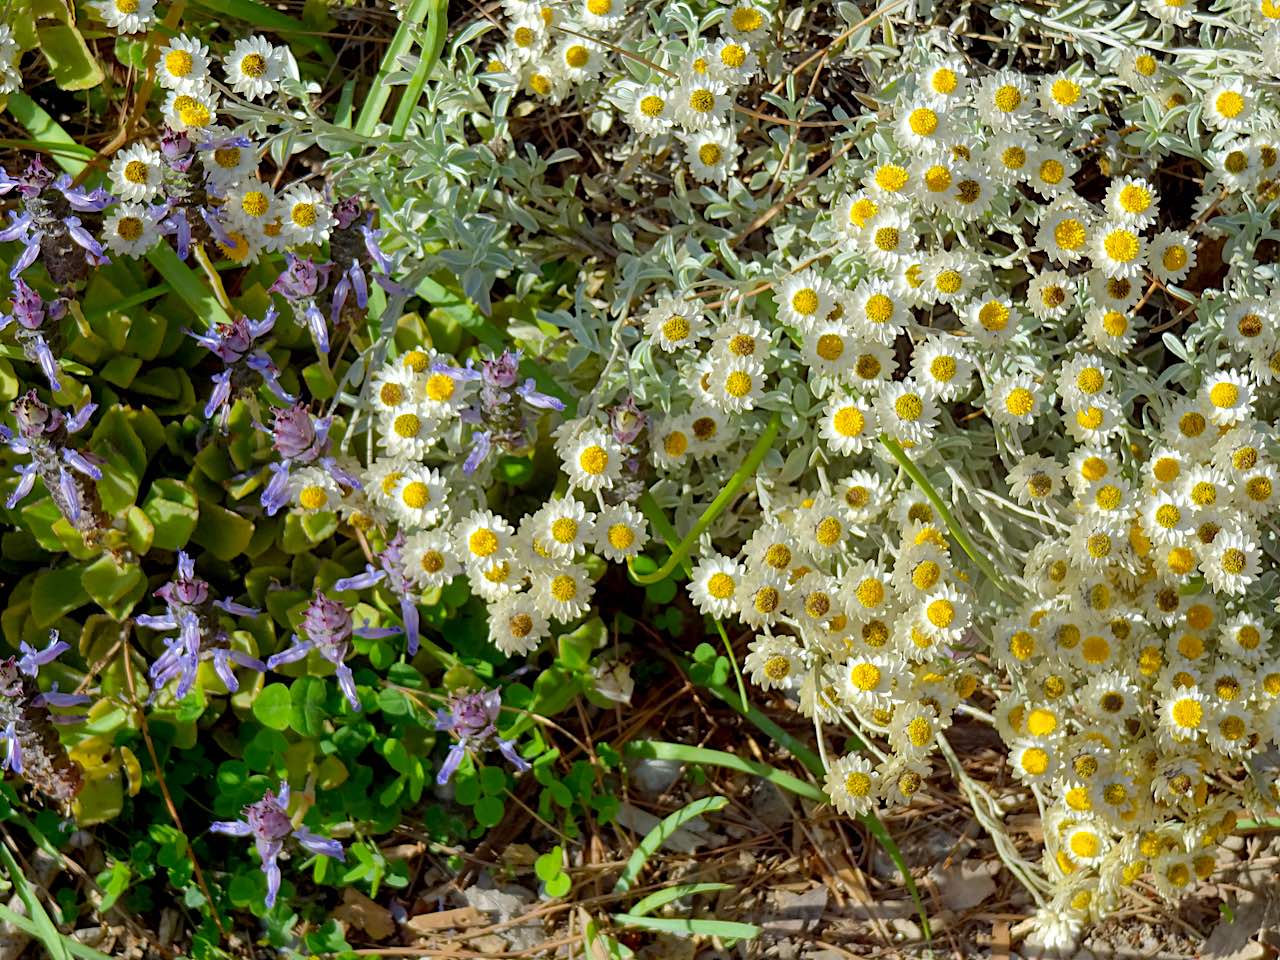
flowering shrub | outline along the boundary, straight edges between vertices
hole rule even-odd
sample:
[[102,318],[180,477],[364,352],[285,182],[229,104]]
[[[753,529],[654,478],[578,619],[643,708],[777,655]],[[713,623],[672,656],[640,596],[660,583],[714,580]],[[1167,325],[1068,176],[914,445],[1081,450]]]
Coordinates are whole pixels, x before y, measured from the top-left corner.
[[[2,623],[9,643],[37,644],[54,628],[75,641],[77,695],[40,691],[38,672],[69,646],[27,647],[2,681],[5,765],[88,824],[119,815],[137,734],[162,724],[170,749],[217,741],[228,759],[197,758],[180,777],[220,817],[209,829],[254,839],[263,877],[243,872],[204,907],[270,909],[280,942],[291,927],[279,863],[290,835],[314,855],[317,882],[405,881],[365,837],[389,830],[432,778],[470,798],[477,833],[500,820],[506,783],[556,761],[535,720],[596,689],[613,658],[600,639],[642,587],[682,578],[692,608],[747,635],[740,668],[757,697],[783,699],[813,724],[833,807],[866,818],[960,779],[985,827],[1001,832],[997,804],[964,771],[945,735],[957,713],[995,726],[1014,777],[1044,818],[1044,857],[1035,864],[997,846],[1038,907],[1035,937],[1064,948],[1143,880],[1173,902],[1213,874],[1215,844],[1280,802],[1280,669],[1271,635],[1277,616],[1275,383],[1279,377],[1280,12],[1270,0],[1032,5],[888,5],[865,17],[855,8],[505,0],[498,22],[453,23],[408,9],[364,110],[327,106],[306,58],[257,34],[225,42],[159,27],[150,1],[92,4],[119,35],[144,34],[158,126],[90,162],[56,150],[0,175],[10,292],[0,384],[10,404],[7,561],[20,576]],[[0,78],[35,133],[53,121],[21,88],[20,39],[0,32]],[[182,852],[165,865],[175,886],[191,882]],[[469,833],[434,805],[437,835]],[[404,88],[390,124],[379,113],[394,88]],[[532,689],[515,680],[526,661],[540,671]],[[854,733],[857,753],[827,753]]]

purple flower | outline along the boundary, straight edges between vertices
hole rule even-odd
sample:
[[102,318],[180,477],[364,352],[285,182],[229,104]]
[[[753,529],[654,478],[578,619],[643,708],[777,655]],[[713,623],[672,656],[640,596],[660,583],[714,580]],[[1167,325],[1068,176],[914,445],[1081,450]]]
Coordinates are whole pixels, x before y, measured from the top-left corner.
[[464,465],[464,473],[469,475],[477,470],[495,446],[508,452],[519,451],[531,442],[536,416],[531,416],[531,410],[564,410],[563,402],[536,390],[534,378],[519,382],[520,351],[504,350],[501,355],[481,360],[478,369],[471,360],[465,369],[457,370],[450,368],[451,375],[461,380],[477,381],[482,384],[474,402],[460,414],[462,420],[473,425],[472,446]]
[[343,604],[318,591],[304,613],[301,629],[307,639],[300,639],[296,634],[291,637],[291,645],[269,657],[265,665],[272,670],[283,664],[295,662],[304,658],[313,650],[334,665],[339,686],[354,711],[361,711],[361,706],[352,673],[345,661],[352,653],[351,637],[378,638],[400,634],[399,628],[373,628],[366,626],[354,628],[350,613]]
[[83,428],[97,405],[87,404],[71,418],[43,403],[33,389],[15,401],[12,410],[18,429],[17,434],[0,424],[0,438],[13,452],[30,458],[29,462],[15,468],[20,477],[19,483],[6,502],[6,508],[11,509],[31,491],[37,477],[43,480],[50,495],[62,514],[90,541],[109,523],[102,512],[96,488],[84,479],[97,480],[101,478],[100,459],[91,453],[84,453],[70,445],[70,436]]
[[309,852],[345,862],[345,854],[341,842],[323,837],[302,826],[294,827],[287,811],[291,791],[287,782],[281,781],[278,792],[268,790],[260,800],[244,807],[241,820],[213,822],[209,827],[213,832],[242,837],[252,837],[262,862],[262,869],[267,879],[266,907],[274,906],[281,882],[281,875],[278,859],[287,840],[292,837]]
[[100,187],[93,190],[73,186],[69,175],[55,177],[37,157],[22,177],[0,176],[0,192],[8,193],[16,190],[21,199],[19,207],[11,211],[9,224],[0,230],[0,242],[17,241],[25,246],[11,266],[9,276],[15,280],[36,261],[42,259],[54,284],[60,287],[86,278],[89,266],[107,262],[102,246],[93,235],[100,223],[99,213],[115,200]]
[[450,699],[448,708],[438,710],[435,725],[436,730],[450,732],[457,740],[451,747],[437,778],[437,783],[443,785],[449,781],[467,753],[477,754],[496,747],[518,772],[529,771],[530,765],[516,753],[514,741],[498,737],[496,724],[501,706],[500,692],[496,689],[490,691],[464,692],[456,694]]
[[154,689],[152,697],[174,679],[179,680],[174,694],[179,700],[188,694],[196,682],[200,661],[211,660],[219,677],[231,693],[240,688],[232,664],[262,672],[266,671],[266,664],[250,655],[230,648],[230,638],[220,621],[219,612],[237,616],[255,616],[257,610],[226,599],[212,599],[209,584],[195,575],[193,559],[180,550],[176,577],[155,591],[154,595],[166,603],[167,611],[161,615],[140,615],[134,619],[138,625],[159,631],[177,631],[177,635],[165,638],[166,649],[150,667],[149,673]]
[[204,412],[207,419],[227,407],[234,397],[241,393],[246,393],[259,382],[264,382],[274,395],[284,402],[292,403],[294,398],[284,390],[278,379],[280,370],[258,342],[272,331],[277,317],[275,309],[270,307],[261,321],[254,321],[242,316],[229,324],[220,324],[206,334],[187,333],[224,362],[225,369],[213,377],[214,390]]
[[288,486],[291,466],[295,463],[306,464],[317,464],[324,468],[340,483],[352,489],[360,489],[361,485],[358,479],[328,454],[329,446],[328,434],[332,423],[332,417],[314,419],[304,404],[296,404],[290,407],[275,409],[271,428],[261,428],[273,437],[273,446],[282,458],[281,462],[267,465],[272,474],[261,496],[261,502],[268,516],[272,516],[288,503]]
[[60,693],[55,682],[49,692],[40,692],[36,682],[41,667],[46,666],[70,646],[58,639],[58,631],[50,631],[50,643],[41,651],[24,642],[20,643],[21,657],[0,660],[0,769],[15,772],[48,796],[64,801],[74,798],[83,783],[80,767],[69,759],[59,739],[54,725],[80,722],[84,715],[54,715],[48,708],[80,706],[90,702],[90,697]]
[[39,293],[19,278],[15,282],[15,289],[11,296],[12,314],[0,314],[0,331],[17,321],[16,338],[27,359],[38,364],[49,383],[50,389],[56,392],[61,389],[58,373],[58,364],[43,327],[46,319],[56,321],[65,314],[65,304],[60,300],[56,300],[47,308]]
[[333,585],[334,591],[361,590],[382,583],[398,598],[401,610],[407,642],[407,651],[410,658],[418,652],[420,634],[420,614],[410,584],[404,573],[402,550],[405,539],[403,531],[398,531],[378,555],[379,566],[367,565],[364,573],[336,581]]

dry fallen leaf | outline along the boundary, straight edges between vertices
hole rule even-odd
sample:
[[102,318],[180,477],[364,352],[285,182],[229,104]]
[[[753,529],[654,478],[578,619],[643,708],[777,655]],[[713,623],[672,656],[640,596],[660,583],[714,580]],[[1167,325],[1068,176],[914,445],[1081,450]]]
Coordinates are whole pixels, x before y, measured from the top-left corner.
[[334,910],[333,917],[349,926],[364,931],[372,940],[383,940],[395,932],[395,924],[390,911],[383,907],[354,888],[348,887],[343,892],[343,904]]

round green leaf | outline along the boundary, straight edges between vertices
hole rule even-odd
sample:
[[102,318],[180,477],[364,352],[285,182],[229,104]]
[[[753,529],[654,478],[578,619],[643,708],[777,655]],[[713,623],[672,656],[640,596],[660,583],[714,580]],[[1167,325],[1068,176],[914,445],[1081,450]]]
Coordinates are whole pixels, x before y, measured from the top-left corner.
[[255,717],[264,725],[275,730],[284,730],[289,726],[292,712],[292,703],[289,688],[281,683],[272,683],[263,688],[253,702],[252,711]]
[[325,708],[327,693],[324,681],[315,677],[302,677],[294,680],[290,688],[291,708],[289,715],[289,724],[298,733],[307,737],[319,736],[323,731],[323,725],[327,715]]
[[501,797],[487,796],[478,800],[474,807],[474,813],[478,824],[484,827],[489,828],[496,826],[502,819],[505,807]]
[[545,891],[548,896],[554,898],[559,898],[563,897],[569,893],[571,886],[571,880],[567,873],[561,873],[549,881],[545,882]]

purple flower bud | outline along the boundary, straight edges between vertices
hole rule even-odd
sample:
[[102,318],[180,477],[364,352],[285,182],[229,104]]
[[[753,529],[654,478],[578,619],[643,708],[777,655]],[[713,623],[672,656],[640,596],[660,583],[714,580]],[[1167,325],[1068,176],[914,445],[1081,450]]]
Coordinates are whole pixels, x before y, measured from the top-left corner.
[[333,212],[339,228],[347,229],[360,218],[362,203],[361,197],[355,196],[350,196],[339,201],[334,205]]
[[486,385],[505,390],[514,386],[518,380],[519,370],[520,351],[512,351],[507,349],[499,357],[483,360],[481,364],[483,377]]
[[640,410],[633,396],[628,396],[624,403],[611,407],[608,412],[611,431],[614,437],[620,444],[629,445],[634,442],[645,429],[647,425],[647,415]]
[[272,429],[274,447],[284,459],[310,463],[324,455],[327,445],[328,418],[314,420],[304,404],[296,404],[289,407],[275,409]]
[[306,609],[302,623],[302,629],[310,641],[322,649],[340,647],[351,637],[353,630],[353,623],[350,613],[342,603],[328,598],[318,592]]
[[166,128],[161,138],[160,145],[161,152],[166,159],[172,162],[185,157],[191,150],[191,142],[185,133]]
[[14,402],[13,413],[20,435],[29,439],[38,437],[46,433],[55,432],[61,423],[61,415],[56,411],[51,409],[40,400],[33,389]]

